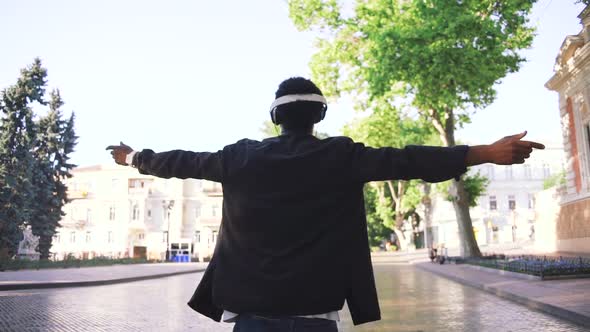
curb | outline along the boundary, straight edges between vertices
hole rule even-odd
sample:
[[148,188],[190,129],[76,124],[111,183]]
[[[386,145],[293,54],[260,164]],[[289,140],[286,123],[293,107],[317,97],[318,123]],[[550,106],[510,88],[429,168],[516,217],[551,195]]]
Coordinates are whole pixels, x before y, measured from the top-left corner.
[[584,327],[590,328],[590,316],[585,315],[560,307],[555,306],[553,305],[505,291],[498,287],[494,286],[490,286],[469,280],[454,276],[436,272],[419,264],[413,264],[423,270],[456,282],[462,284],[484,291],[497,296],[520,304],[532,309],[575,323]]
[[203,272],[205,268],[198,269],[157,274],[122,278],[100,280],[80,281],[50,282],[26,283],[20,283],[0,284],[0,291],[15,290],[40,289],[57,288],[80,287],[98,286],[132,282],[161,278],[185,274]]

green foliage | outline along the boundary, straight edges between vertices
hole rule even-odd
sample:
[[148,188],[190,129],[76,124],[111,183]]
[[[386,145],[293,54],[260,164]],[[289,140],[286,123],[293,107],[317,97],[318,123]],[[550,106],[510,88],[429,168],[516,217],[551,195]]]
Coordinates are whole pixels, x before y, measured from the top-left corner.
[[62,180],[71,176],[70,171],[74,166],[67,162],[76,142],[76,137],[73,129],[74,114],[66,121],[60,109],[64,103],[58,90],[53,90],[50,95],[49,105],[50,109],[46,116],[41,117],[37,123],[39,130],[36,142],[35,157],[37,167],[34,178],[36,194],[36,205],[30,223],[33,234],[40,237],[38,250],[42,259],[49,258],[52,239],[64,214],[62,208],[68,202],[67,195],[67,189]]
[[[64,119],[60,109],[63,103],[58,90],[51,92],[49,102],[44,101],[47,72],[38,58],[32,65],[21,71],[21,76],[15,85],[11,86],[2,92],[0,106],[0,207],[0,256],[12,257],[16,252],[24,227],[31,227],[33,234],[40,237],[39,250],[42,259],[48,258],[52,239],[63,213],[62,209],[67,200],[64,179],[71,176],[70,171],[75,165],[69,164],[68,159],[76,143],[76,137],[74,131],[74,114],[68,120]],[[47,115],[40,117],[36,122],[32,107],[34,103],[50,107]]]
[[272,123],[270,120],[264,121],[259,130],[263,134],[263,138],[275,137],[276,136],[280,135],[280,128]]
[[391,229],[385,226],[382,220],[377,211],[377,204],[376,206],[377,198],[377,194],[374,188],[370,185],[366,184],[364,188],[364,196],[365,206],[367,221],[369,242],[370,246],[379,246],[384,239],[389,239],[391,233]]
[[[299,30],[315,30],[321,36],[317,42],[317,52],[310,64],[314,79],[328,95],[337,96],[344,91],[373,98],[401,94],[422,112],[434,110],[441,119],[450,110],[465,109],[469,106],[483,107],[492,102],[495,96],[494,85],[508,73],[516,71],[524,60],[517,52],[531,45],[533,36],[533,28],[528,26],[528,16],[535,0],[498,1],[494,0],[469,0],[457,1],[435,0],[394,0],[356,1],[351,17],[343,18],[337,2],[332,0],[298,0],[289,2],[291,19]],[[469,122],[469,113],[463,113],[455,119],[460,123]]]
[[[474,207],[478,204],[477,199],[485,193],[489,184],[489,179],[478,172],[474,174],[468,174],[463,177],[464,184],[468,197],[469,207]],[[450,180],[437,184],[437,188],[440,193],[444,196],[447,201],[453,201],[457,198],[450,191],[451,185],[451,181],[455,180]]]
[[565,187],[566,183],[566,174],[564,169],[561,173],[554,174],[544,180],[543,185],[543,189],[548,189],[557,186],[561,187]]

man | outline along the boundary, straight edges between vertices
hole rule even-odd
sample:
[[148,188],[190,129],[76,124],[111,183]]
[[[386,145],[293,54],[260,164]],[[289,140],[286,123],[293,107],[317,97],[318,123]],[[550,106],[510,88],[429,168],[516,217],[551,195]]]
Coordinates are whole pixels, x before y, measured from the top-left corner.
[[189,302],[189,306],[214,320],[236,321],[234,331],[337,331],[338,312],[346,300],[355,325],[381,319],[369,251],[362,186],[367,182],[395,179],[419,179],[436,182],[457,178],[470,166],[488,162],[499,164],[523,163],[534,148],[545,148],[541,144],[520,140],[526,133],[504,138],[490,145],[445,147],[410,146],[403,149],[367,147],[346,137],[336,137],[320,140],[312,135],[314,124],[322,120],[326,114],[327,104],[320,90],[309,80],[297,77],[288,79],[280,84],[271,108],[271,120],[282,127],[281,136],[258,141],[244,139],[213,153],[175,150],[161,153],[145,150],[137,153],[124,144],[107,147],[118,164],[135,166],[141,173],[167,178],[173,177],[205,179],[222,183],[224,195],[222,225],[214,255],[195,293]]

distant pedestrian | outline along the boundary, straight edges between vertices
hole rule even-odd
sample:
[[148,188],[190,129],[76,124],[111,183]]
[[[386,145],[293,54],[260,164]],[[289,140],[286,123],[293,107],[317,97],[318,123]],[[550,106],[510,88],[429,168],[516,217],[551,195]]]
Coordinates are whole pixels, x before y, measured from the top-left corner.
[[541,144],[521,140],[525,133],[503,138],[490,145],[445,147],[419,146],[371,148],[345,137],[334,137],[321,140],[313,136],[314,125],[323,119],[327,110],[327,102],[315,84],[304,78],[290,78],[280,84],[270,109],[271,120],[283,129],[280,136],[259,141],[243,139],[216,152],[194,152],[178,150],[157,153],[148,149],[137,152],[124,144],[109,147],[117,164],[134,166],[141,173],[166,178],[172,177],[204,179],[223,183],[223,217],[218,242],[211,261],[195,293],[189,302],[189,306],[215,320],[236,321],[234,331],[337,331],[338,314],[346,300],[355,325],[381,319],[371,262],[363,195],[363,185],[370,181],[422,179],[429,182],[437,182],[457,178],[466,171],[466,167],[487,162],[502,164],[523,163],[534,148],[544,148]]

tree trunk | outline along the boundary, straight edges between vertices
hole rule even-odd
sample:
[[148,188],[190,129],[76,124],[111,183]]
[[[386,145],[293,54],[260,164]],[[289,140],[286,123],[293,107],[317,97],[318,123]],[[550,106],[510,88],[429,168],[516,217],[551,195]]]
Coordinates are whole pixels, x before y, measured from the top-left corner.
[[39,238],[38,251],[40,254],[40,260],[47,260],[49,259],[51,244],[52,246],[52,236],[41,235]]
[[465,189],[463,180],[458,181],[452,180],[452,189],[456,194],[453,204],[454,207],[458,225],[460,240],[460,255],[464,257],[481,257],[481,253],[478,246],[475,236],[470,215],[469,202]]
[[406,241],[405,235],[403,233],[400,228],[395,227],[393,230],[396,236],[396,240],[394,244],[396,245],[398,251],[405,250],[407,249],[407,247],[405,243]]
[[[481,257],[481,253],[478,246],[474,233],[469,208],[469,202],[463,180],[452,180],[451,189],[454,193],[453,205],[455,210],[458,226],[460,241],[461,256],[466,257]],[[445,118],[441,119],[435,110],[431,110],[430,114],[435,128],[439,131],[440,136],[446,146],[451,147],[456,145],[454,134],[455,127],[454,123],[454,113],[452,109],[446,109],[444,113]]]
[[433,207],[432,200],[430,196],[432,185],[431,183],[423,182],[422,185],[423,198],[422,199],[422,204],[424,208],[424,218],[423,223],[424,221],[425,237],[425,247],[432,248],[434,244],[433,241],[433,236],[431,232],[432,226],[432,219]]

